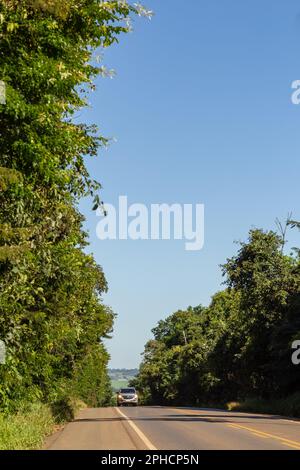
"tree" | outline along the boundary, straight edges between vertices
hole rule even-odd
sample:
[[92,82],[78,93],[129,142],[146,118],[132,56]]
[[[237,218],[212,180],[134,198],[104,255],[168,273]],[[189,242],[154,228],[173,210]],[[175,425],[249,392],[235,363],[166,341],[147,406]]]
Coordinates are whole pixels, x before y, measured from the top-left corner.
[[240,346],[239,356],[240,372],[240,386],[244,394],[249,393],[268,396],[277,389],[277,381],[272,373],[272,369],[269,365],[271,360],[270,355],[270,349],[271,339],[274,329],[280,325],[286,316],[289,308],[289,298],[299,282],[293,272],[294,260],[282,253],[282,238],[273,232],[264,232],[260,230],[251,230],[248,243],[243,243],[236,257],[231,258],[223,268],[227,278],[227,282],[230,287],[240,292],[241,298],[239,321],[240,326],[239,337],[243,338],[243,342]]
[[[281,398],[299,391],[300,373],[291,362],[292,342],[300,337],[300,319],[299,315],[300,297],[300,265],[299,251],[296,249],[296,256],[286,256],[283,249],[284,241],[282,237],[273,232],[265,232],[257,229],[250,231],[248,240],[240,246],[237,255],[227,260],[223,268],[227,286],[225,290],[214,295],[208,307],[189,308],[185,311],[178,311],[161,322],[153,329],[154,339],[147,343],[139,373],[134,382],[146,403],[196,404],[223,403],[234,400],[243,400],[248,397],[267,398]],[[299,397],[290,401],[295,404],[291,414],[299,414]]]
[[4,339],[8,349],[8,361],[0,370],[0,406],[12,407],[20,399],[54,399],[75,380],[79,389],[80,376],[86,385],[88,373],[95,374],[95,368],[99,366],[99,377],[105,375],[108,357],[101,340],[108,336],[112,328],[114,314],[102,304],[101,295],[107,288],[104,274],[91,255],[86,255],[87,235],[82,229],[83,218],[76,207],[80,197],[92,196],[95,210],[101,203],[98,192],[101,186],[89,175],[86,164],[87,159],[96,156],[100,148],[107,144],[107,139],[101,135],[95,126],[89,126],[74,119],[75,113],[86,104],[89,90],[94,89],[94,79],[98,74],[106,75],[105,67],[95,64],[94,55],[96,48],[105,48],[118,41],[120,34],[129,32],[128,17],[137,14],[149,14],[142,7],[131,5],[127,1],[73,0],[5,0],[0,3],[0,61],[1,79],[6,83],[6,104],[0,104],[0,337]]

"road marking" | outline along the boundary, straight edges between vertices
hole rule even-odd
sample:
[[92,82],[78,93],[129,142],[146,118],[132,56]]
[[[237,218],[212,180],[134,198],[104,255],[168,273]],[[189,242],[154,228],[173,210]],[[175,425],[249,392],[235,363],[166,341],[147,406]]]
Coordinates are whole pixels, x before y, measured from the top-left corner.
[[115,409],[128,423],[139,437],[147,447],[150,450],[158,450],[145,435],[135,424],[132,420],[117,408],[115,408]]
[[264,439],[269,439],[269,437],[265,436],[262,435],[257,433],[258,432],[252,432],[253,435]]
[[261,437],[267,437],[272,438],[276,440],[279,440],[282,444],[292,446],[300,450],[300,442],[294,441],[283,437],[268,433],[266,433],[262,431],[237,424],[233,423],[232,426],[238,429],[244,429],[251,432],[251,433],[255,433]]
[[[255,431],[252,431],[251,433],[256,436],[262,438],[267,439],[270,437],[264,436]],[[234,424],[228,424],[228,426],[233,428],[237,430],[239,430],[238,426]]]
[[300,449],[299,445],[298,447],[291,444],[286,443],[282,442],[282,444],[283,444],[290,447],[294,449],[300,450]]
[[[270,415],[258,413],[255,413],[255,415],[258,415],[267,419],[270,419],[270,417],[274,418],[274,417],[278,419],[278,421],[281,421],[294,424],[300,425],[300,419],[292,418],[284,418],[279,415]],[[196,409],[191,409],[187,407],[180,410],[176,409],[177,412],[180,412],[185,413],[186,411],[199,413],[203,411],[203,409],[202,408]],[[212,410],[215,411],[219,411],[225,413],[227,413],[229,416],[224,416],[224,421],[229,417],[230,417],[230,413],[234,413],[234,412],[223,409],[218,409],[220,410]],[[250,414],[246,412],[239,412],[239,414],[243,417],[247,418]],[[213,421],[213,417],[212,419],[206,418],[207,420],[212,421]],[[174,408],[168,408],[172,410]]]

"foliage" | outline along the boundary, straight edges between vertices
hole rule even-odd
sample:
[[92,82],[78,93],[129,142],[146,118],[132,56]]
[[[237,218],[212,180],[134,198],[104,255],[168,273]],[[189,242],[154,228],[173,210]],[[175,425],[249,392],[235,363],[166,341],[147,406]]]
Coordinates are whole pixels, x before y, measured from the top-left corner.
[[284,398],[280,398],[268,400],[256,399],[247,399],[241,403],[237,402],[227,404],[227,409],[231,411],[239,411],[246,412],[263,413],[274,414],[283,416],[296,417],[300,417],[300,394],[297,392]]
[[77,366],[74,379],[74,396],[80,396],[89,407],[98,407],[110,405],[111,403],[113,393],[110,379],[107,373],[106,367],[108,358],[108,355],[104,349],[103,345],[96,345],[89,353]]
[[48,405],[34,404],[25,410],[19,410],[17,414],[8,417],[0,413],[0,450],[27,450],[40,448],[42,445],[45,437],[51,433],[55,424],[55,420]]
[[300,369],[293,365],[291,359],[292,351],[291,346],[293,341],[300,338],[300,264],[299,251],[295,250],[295,254],[288,256],[284,254],[284,239],[275,233],[255,229],[250,231],[247,243],[242,243],[237,255],[227,260],[226,264],[222,267],[227,286],[225,290],[214,295],[208,308],[198,307],[176,312],[158,324],[153,330],[154,338],[146,344],[142,363],[138,375],[132,383],[139,389],[145,403],[198,404],[217,402],[224,403],[229,400],[243,400],[248,397],[256,397],[262,400],[284,400],[288,395],[298,392],[300,384]]
[[[111,333],[114,315],[102,302],[101,295],[107,288],[104,274],[91,255],[86,254],[87,236],[82,227],[83,219],[77,208],[79,199],[84,196],[93,196],[95,210],[101,203],[98,192],[100,185],[88,174],[86,160],[97,155],[99,149],[108,143],[95,127],[78,122],[76,112],[87,104],[88,91],[94,89],[93,81],[97,75],[105,74],[105,68],[97,63],[94,54],[96,48],[105,48],[118,41],[120,34],[129,32],[128,18],[133,14],[151,14],[139,6],[132,6],[125,1],[75,0],[1,0],[0,5],[0,62],[1,78],[6,84],[6,103],[0,106],[1,129],[0,134],[0,338],[5,341],[7,349],[7,363],[0,368],[0,407],[9,410],[16,408],[21,399],[55,401],[65,398],[66,389],[74,390],[92,403],[106,403],[108,391],[107,364],[108,356],[101,342]],[[97,387],[96,397],[91,399],[88,387]]]

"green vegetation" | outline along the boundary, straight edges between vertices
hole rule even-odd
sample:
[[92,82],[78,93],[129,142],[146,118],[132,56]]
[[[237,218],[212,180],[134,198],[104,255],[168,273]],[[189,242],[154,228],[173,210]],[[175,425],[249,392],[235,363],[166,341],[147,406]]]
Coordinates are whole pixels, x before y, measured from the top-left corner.
[[[200,405],[208,403],[240,402],[235,406],[245,410],[276,412],[300,417],[299,397],[300,379],[300,366],[292,365],[292,341],[300,338],[300,250],[294,249],[291,255],[284,254],[284,229],[281,235],[256,229],[251,231],[247,243],[242,243],[236,256],[228,260],[222,268],[227,286],[225,290],[214,295],[210,304],[207,308],[200,306],[176,312],[158,324],[153,330],[154,338],[146,344],[142,363],[137,378],[131,382],[140,392],[145,403]],[[291,222],[287,225],[300,226],[296,222]]]
[[85,403],[77,399],[73,399],[66,397],[50,405],[45,403],[37,402],[32,404],[28,402],[19,403],[17,411],[12,414],[4,413],[0,413],[0,450],[22,450],[38,449],[43,447],[45,438],[51,434],[54,429],[59,429],[61,425],[73,419],[78,410],[86,407]]
[[[78,122],[77,111],[86,105],[89,90],[94,88],[95,76],[107,74],[105,68],[97,65],[93,54],[97,47],[105,48],[117,41],[120,34],[129,32],[128,18],[133,14],[148,14],[139,6],[130,6],[127,2],[91,0],[2,0],[0,4],[0,79],[6,83],[6,103],[0,105],[1,132],[0,150],[0,338],[5,342],[7,350],[6,365],[0,365],[0,409],[5,413],[14,413],[20,409],[20,402],[43,402],[61,410],[71,397],[79,397],[92,406],[108,404],[111,398],[111,390],[107,370],[108,355],[102,343],[112,332],[114,314],[102,303],[101,296],[107,289],[105,277],[92,255],[86,254],[87,234],[82,230],[83,218],[77,209],[80,198],[87,196],[93,197],[93,210],[101,205],[98,192],[101,185],[90,177],[86,165],[88,159],[97,155],[99,149],[108,143],[95,127]],[[7,438],[3,445],[15,448],[36,446],[39,435],[53,422],[48,412],[41,411],[41,420],[36,427],[39,411],[49,408],[39,408],[27,414],[6,418],[1,414],[1,425]],[[12,438],[22,428],[19,440]],[[28,418],[28,428],[22,424]]]
[[23,450],[36,449],[41,447],[43,443],[44,437],[51,433],[55,424],[55,420],[48,405],[36,404],[25,410],[21,410],[16,414],[7,416],[7,415],[0,414],[0,450],[9,450],[13,449],[18,450]]
[[252,412],[273,414],[285,416],[296,417],[300,417],[300,393],[295,393],[284,398],[278,399],[263,400],[265,399],[247,399],[242,402],[234,402],[226,404],[226,408],[231,411],[235,411]]
[[117,392],[119,389],[124,387],[124,388],[128,386],[129,380],[125,379],[121,380],[111,380],[111,382],[112,388],[114,392]]
[[114,392],[116,392],[121,388],[126,388],[131,380],[137,375],[138,371],[137,369],[109,369],[109,376],[111,381],[111,385]]

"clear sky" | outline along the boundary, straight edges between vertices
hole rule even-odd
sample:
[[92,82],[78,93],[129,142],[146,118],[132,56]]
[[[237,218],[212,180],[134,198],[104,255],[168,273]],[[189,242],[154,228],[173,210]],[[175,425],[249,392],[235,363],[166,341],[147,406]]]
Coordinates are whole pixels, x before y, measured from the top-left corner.
[[[114,79],[98,79],[96,92],[90,96],[91,107],[80,114],[81,121],[96,122],[104,135],[118,139],[109,148],[88,164],[93,176],[103,184],[102,198],[108,203],[116,203],[119,195],[127,195],[130,203],[205,203],[205,245],[201,252],[186,252],[182,241],[99,241],[96,236],[97,218],[90,201],[83,201],[80,206],[86,217],[91,243],[90,249],[103,267],[110,289],[104,300],[118,315],[113,339],[107,343],[113,367],[134,367],[139,364],[144,345],[157,321],[181,308],[209,303],[211,295],[221,288],[222,277],[219,265],[237,251],[236,240],[245,240],[251,227],[274,229],[276,216],[283,220],[289,211],[300,220],[299,154],[300,107],[291,103],[291,83],[300,77],[300,5],[298,0],[250,0],[147,0],[146,5],[156,12],[152,21],[135,19],[133,33],[122,37],[120,43],[106,51],[104,62],[108,67],[116,69],[117,75]],[[292,246],[299,244],[298,232],[291,232],[288,237]]]

